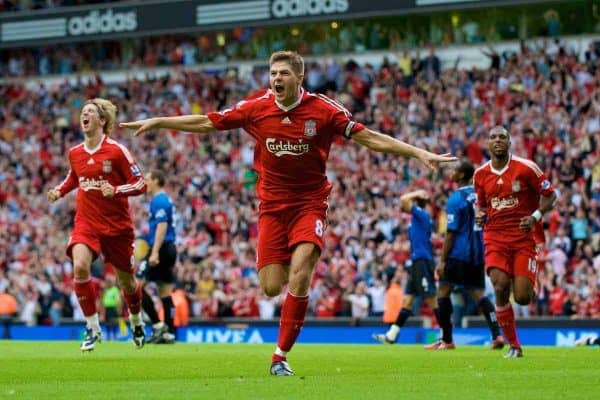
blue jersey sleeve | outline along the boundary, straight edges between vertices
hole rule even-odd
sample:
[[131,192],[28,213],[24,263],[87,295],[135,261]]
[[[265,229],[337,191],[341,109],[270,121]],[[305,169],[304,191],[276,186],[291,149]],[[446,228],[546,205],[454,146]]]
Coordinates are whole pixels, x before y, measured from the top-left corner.
[[415,204],[413,204],[411,210],[411,214],[413,219],[420,224],[426,224],[429,220],[429,215],[424,209],[420,207]]

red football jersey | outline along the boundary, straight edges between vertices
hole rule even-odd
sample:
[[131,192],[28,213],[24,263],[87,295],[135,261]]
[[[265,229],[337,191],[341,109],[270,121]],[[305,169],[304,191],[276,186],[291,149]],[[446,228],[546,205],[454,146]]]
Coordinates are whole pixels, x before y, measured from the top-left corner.
[[[96,148],[89,149],[82,143],[70,149],[68,156],[71,168],[66,178],[58,187],[62,196],[77,188],[75,224],[82,221],[106,236],[116,235],[133,230],[133,225],[127,197],[141,194],[145,192],[146,186],[141,172],[130,152],[123,145],[105,135]],[[115,187],[115,196],[111,198],[103,197],[100,187],[107,182]]]
[[259,175],[257,186],[257,194],[261,202],[261,210],[265,211],[277,209],[291,204],[309,201],[320,202],[325,201],[331,189],[325,173],[326,165],[331,145],[335,135],[342,135],[348,138],[353,134],[364,129],[363,125],[354,121],[351,114],[343,106],[325,96],[301,90],[300,98],[293,104],[286,107],[277,102],[271,90],[267,90],[261,97],[243,99],[232,108],[217,112],[209,113],[208,117],[216,129],[223,130],[242,128],[256,139],[254,158],[254,167]]
[[530,215],[539,207],[540,196],[550,196],[554,190],[552,185],[543,172],[533,161],[510,155],[507,165],[501,170],[495,170],[489,162],[477,169],[474,175],[474,185],[477,196],[477,205],[487,208],[487,220],[484,227],[484,241],[487,243],[491,241],[498,242],[509,242],[534,241],[534,231],[524,232],[519,228],[520,218]]

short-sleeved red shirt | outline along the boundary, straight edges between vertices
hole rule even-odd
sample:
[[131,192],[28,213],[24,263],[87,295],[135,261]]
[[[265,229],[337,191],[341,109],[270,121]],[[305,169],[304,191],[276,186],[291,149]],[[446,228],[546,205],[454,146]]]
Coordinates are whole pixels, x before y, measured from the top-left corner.
[[[58,188],[62,196],[77,188],[75,224],[83,223],[107,236],[117,235],[134,230],[127,197],[141,194],[146,191],[146,186],[143,176],[132,155],[123,145],[105,135],[95,149],[89,149],[82,143],[70,149],[68,156],[71,169],[65,179]],[[107,198],[103,196],[100,188],[105,182],[115,186],[115,198]]]
[[499,243],[534,242],[534,231],[524,232],[518,227],[522,217],[530,215],[539,207],[540,196],[550,196],[554,190],[552,185],[543,172],[533,161],[511,155],[507,164],[502,170],[496,170],[492,167],[491,162],[486,163],[475,171],[474,178],[475,191],[477,195],[477,205],[487,208],[487,220],[484,227],[484,241],[486,245],[491,242]]
[[261,202],[261,211],[277,210],[283,207],[308,201],[315,202],[326,201],[331,189],[331,185],[326,176],[325,171],[331,145],[336,135],[342,135],[348,138],[365,127],[352,119],[352,115],[341,105],[328,97],[302,90],[299,99],[293,104],[287,107],[277,102],[271,90],[267,90],[262,96],[242,100],[233,107],[219,112],[208,113],[208,117],[218,131],[242,128],[257,140],[254,155],[254,167],[259,176],[257,184],[257,194]]

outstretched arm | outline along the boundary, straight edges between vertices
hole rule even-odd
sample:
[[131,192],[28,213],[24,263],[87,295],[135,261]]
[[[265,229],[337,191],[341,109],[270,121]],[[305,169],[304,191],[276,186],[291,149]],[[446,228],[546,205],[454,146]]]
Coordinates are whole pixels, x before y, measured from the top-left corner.
[[384,134],[366,128],[352,135],[353,140],[360,144],[378,152],[389,153],[403,156],[416,158],[432,170],[437,170],[437,163],[457,161],[456,157],[450,155],[450,153],[439,155],[414,146]]
[[183,115],[185,116],[165,117],[158,117],[131,122],[120,123],[119,126],[128,129],[135,129],[134,136],[136,136],[149,131],[160,129],[168,129],[198,133],[209,133],[215,130],[212,121],[205,115]]
[[492,57],[496,52],[495,51],[490,44],[489,46],[488,44],[487,50],[486,52],[486,48],[481,48],[480,50],[482,53],[483,54],[488,57]]

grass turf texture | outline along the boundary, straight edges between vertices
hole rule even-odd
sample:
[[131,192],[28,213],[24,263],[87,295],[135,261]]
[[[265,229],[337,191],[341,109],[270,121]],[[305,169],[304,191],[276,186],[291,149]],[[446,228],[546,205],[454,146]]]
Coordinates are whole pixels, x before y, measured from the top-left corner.
[[77,342],[34,342],[0,341],[0,399],[189,399],[193,398],[214,399],[384,399],[546,399],[550,398],[571,399],[597,398],[599,348],[567,348],[525,347],[523,359],[502,359],[504,353],[477,346],[462,346],[453,351],[425,351],[420,346],[358,345],[297,345],[288,358],[297,375],[293,377],[272,377],[267,374],[273,345],[194,344],[150,345],[137,351],[131,343],[103,342],[91,353],[80,353]]

